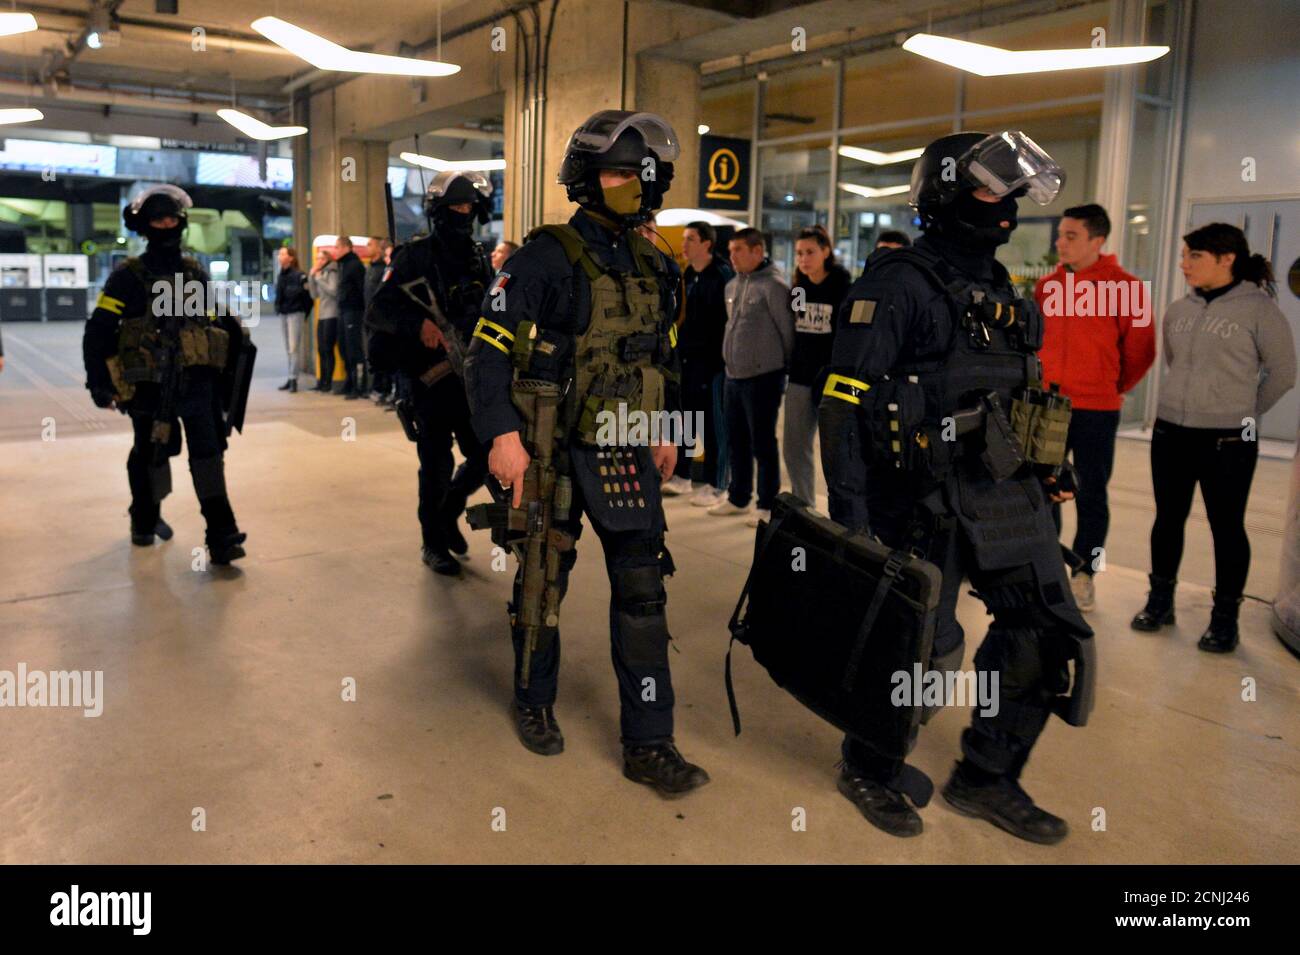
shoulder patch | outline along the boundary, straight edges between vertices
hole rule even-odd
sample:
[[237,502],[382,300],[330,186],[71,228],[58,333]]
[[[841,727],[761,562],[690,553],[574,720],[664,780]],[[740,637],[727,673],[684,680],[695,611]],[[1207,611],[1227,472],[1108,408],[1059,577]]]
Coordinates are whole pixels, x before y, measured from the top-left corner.
[[493,294],[500,290],[504,289],[511,277],[510,272],[500,271],[488,289],[488,294]]
[[877,301],[868,299],[857,299],[852,304],[849,320],[850,324],[872,324]]

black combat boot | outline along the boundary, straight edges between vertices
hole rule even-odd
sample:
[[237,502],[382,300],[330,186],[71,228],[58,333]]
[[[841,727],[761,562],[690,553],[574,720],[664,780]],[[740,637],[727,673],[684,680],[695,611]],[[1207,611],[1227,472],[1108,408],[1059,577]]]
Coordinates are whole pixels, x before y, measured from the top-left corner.
[[563,753],[564,743],[562,733],[555,719],[552,706],[530,706],[515,700],[513,708],[517,733],[524,747],[537,754],[548,756]]
[[1215,653],[1229,653],[1234,651],[1239,641],[1238,614],[1242,598],[1221,598],[1215,590],[1213,607],[1209,626],[1198,642],[1198,650]]
[[459,513],[445,512],[439,516],[443,525],[444,535],[449,550],[454,554],[463,556],[468,553],[468,543],[459,527]]
[[215,538],[209,536],[208,545],[210,561],[213,565],[225,566],[247,555],[242,545],[247,540],[247,534],[242,532],[234,531]]
[[160,517],[157,521],[152,531],[139,531],[132,529],[131,538],[133,545],[144,547],[153,545],[155,541],[155,536],[165,542],[170,540],[174,535],[172,528]]
[[652,786],[660,795],[671,798],[680,796],[709,782],[710,778],[703,769],[688,762],[683,758],[671,740],[661,743],[624,745],[624,776],[632,781]]
[[1069,827],[1064,820],[1038,808],[1013,776],[991,774],[962,759],[942,791],[945,800],[957,811],[968,816],[985,819],[1004,831],[1027,841],[1047,845],[1059,843],[1068,835]]
[[1131,620],[1131,627],[1136,630],[1147,632],[1158,631],[1162,626],[1175,623],[1174,594],[1177,579],[1166,579],[1151,573],[1149,580],[1151,587],[1145,607]]
[[900,837],[918,836],[923,830],[922,818],[908,803],[903,795],[868,777],[859,774],[845,764],[841,769],[837,784],[839,790],[859,811],[873,825],[889,834]]
[[461,565],[447,550],[424,546],[422,550],[422,562],[437,574],[448,576],[458,576],[461,572]]

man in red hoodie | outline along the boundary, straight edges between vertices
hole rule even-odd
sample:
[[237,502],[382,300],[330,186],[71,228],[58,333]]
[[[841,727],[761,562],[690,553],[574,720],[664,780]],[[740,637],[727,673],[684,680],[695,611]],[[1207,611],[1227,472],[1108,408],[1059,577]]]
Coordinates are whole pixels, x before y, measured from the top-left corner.
[[[1112,470],[1122,396],[1141,380],[1154,361],[1155,337],[1148,296],[1140,280],[1118,266],[1116,256],[1100,252],[1111,230],[1109,216],[1099,204],[1087,204],[1064,210],[1055,244],[1059,261],[1057,269],[1037,282],[1034,295],[1045,319],[1044,343],[1040,352],[1045,382],[1058,384],[1074,406],[1066,444],[1078,475],[1077,526],[1073,549],[1085,562],[1072,576],[1071,587],[1080,610],[1089,611],[1096,605],[1093,575],[1100,564],[1109,522],[1107,486]],[[1060,516],[1058,505],[1053,512],[1059,530]]]

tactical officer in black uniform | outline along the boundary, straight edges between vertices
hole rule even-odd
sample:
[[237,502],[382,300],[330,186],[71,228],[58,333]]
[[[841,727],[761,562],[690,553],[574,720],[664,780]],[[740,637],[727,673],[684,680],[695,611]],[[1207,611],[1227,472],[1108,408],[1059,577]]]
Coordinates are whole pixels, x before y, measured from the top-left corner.
[[[465,555],[469,547],[457,524],[469,497],[482,486],[487,472],[487,451],[475,438],[464,386],[464,352],[476,323],[480,304],[493,275],[485,248],[472,235],[475,220],[486,224],[490,216],[492,186],[480,173],[445,171],[435,177],[424,200],[433,233],[399,247],[366,312],[371,363],[378,371],[405,374],[411,383],[411,396],[402,398],[397,410],[409,435],[416,443],[420,464],[418,514],[422,532],[424,562],[440,575],[459,575],[462,567],[452,554]],[[453,436],[466,459],[453,476]]]
[[126,227],[149,240],[144,255],[129,259],[109,276],[84,331],[83,348],[88,388],[97,407],[115,407],[131,415],[135,440],[126,465],[132,499],[130,511],[132,543],[142,547],[152,545],[156,536],[168,541],[173,532],[160,516],[160,503],[171,490],[170,457],[180,453],[181,437],[179,422],[183,422],[193,483],[207,527],[206,541],[213,564],[226,564],[244,555],[245,534],[238,530],[225,485],[223,453],[227,445],[221,404],[222,374],[228,373],[245,339],[239,320],[227,315],[212,318],[208,295],[208,276],[195,260],[180,253],[191,199],[181,188],[162,184],[141,192],[123,211]]
[[[536,433],[512,395],[540,382],[563,396],[555,432],[553,467],[564,493],[556,496],[554,529],[568,548],[558,554],[558,593],[562,597],[577,556],[572,547],[585,511],[603,545],[611,588],[610,624],[613,662],[619,685],[625,776],[672,797],[706,784],[709,775],[684,759],[673,744],[673,708],[663,576],[673,572],[658,484],[672,473],[678,448],[626,441],[611,447],[593,436],[592,427],[600,411],[680,409],[670,326],[676,313],[673,284],[656,249],[635,230],[660,205],[680,149],[672,128],[654,114],[608,110],[593,115],[571,136],[558,179],[580,208],[565,225],[539,227],[498,276],[485,300],[467,363],[467,382],[477,435],[492,445],[489,467],[519,509],[531,458],[542,460],[537,447],[525,448],[521,431]],[[559,660],[558,616],[544,621],[532,656],[525,656],[523,566],[511,604],[516,661],[515,723],[525,748],[547,756],[563,751],[563,738],[554,716]]]
[[[954,612],[966,576],[994,619],[975,657],[975,669],[999,675],[996,715],[976,714],[962,738],[962,757],[942,794],[953,807],[1030,841],[1053,844],[1068,835],[1067,822],[1036,807],[1017,780],[1051,712],[1078,726],[1085,723],[1092,697],[1092,633],[1071,598],[1048,502],[1066,498],[1073,487],[1061,463],[1069,406],[1052,391],[1043,391],[1036,352],[1041,345],[1042,319],[1032,302],[1019,298],[994,254],[1017,226],[1016,198],[1026,194],[1042,205],[1053,200],[1064,178],[1060,168],[1022,132],[954,134],[931,143],[913,169],[911,195],[925,234],[912,249],[875,251],[839,313],[832,370],[821,405],[821,431],[832,518],[851,529],[867,531],[891,547],[927,558],[942,569],[943,580],[930,671],[959,670],[964,638]],[[867,741],[847,737],[839,788],[874,825],[899,836],[919,834],[922,820],[904,797],[924,806],[912,785],[919,771],[878,754]]]

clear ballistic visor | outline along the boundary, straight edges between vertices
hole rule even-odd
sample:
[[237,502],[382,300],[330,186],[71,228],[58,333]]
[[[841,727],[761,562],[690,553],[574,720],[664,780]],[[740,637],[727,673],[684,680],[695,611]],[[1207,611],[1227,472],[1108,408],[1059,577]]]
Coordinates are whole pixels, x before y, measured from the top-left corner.
[[661,162],[675,162],[681,152],[674,130],[662,119],[654,114],[643,112],[632,113],[620,110],[606,110],[595,114],[574,133],[570,141],[569,148],[597,154],[606,152],[627,128],[636,128]]
[[139,213],[147,200],[156,196],[170,196],[183,211],[192,208],[192,200],[186,192],[175,185],[167,184],[160,184],[143,190],[132,199],[129,208],[132,213]]
[[1021,131],[1005,131],[989,136],[972,147],[959,161],[959,166],[973,182],[985,187],[996,196],[1002,197],[1022,188],[1032,200],[1041,205],[1047,205],[1058,195],[1065,181],[1065,173],[1052,157]]

